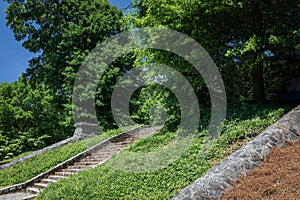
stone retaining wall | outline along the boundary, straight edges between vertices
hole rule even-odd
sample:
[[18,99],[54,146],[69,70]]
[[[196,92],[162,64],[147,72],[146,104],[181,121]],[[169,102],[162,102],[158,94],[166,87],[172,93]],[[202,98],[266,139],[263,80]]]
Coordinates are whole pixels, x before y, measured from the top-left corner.
[[241,176],[246,176],[248,170],[253,169],[259,166],[263,160],[266,154],[270,152],[273,147],[282,147],[286,141],[296,141],[300,136],[300,105],[285,115],[275,123],[266,129],[251,141],[238,150],[227,157],[219,164],[211,168],[205,175],[198,179],[192,184],[183,189],[179,194],[172,198],[174,200],[191,200],[218,199],[224,191],[230,189],[235,181]]

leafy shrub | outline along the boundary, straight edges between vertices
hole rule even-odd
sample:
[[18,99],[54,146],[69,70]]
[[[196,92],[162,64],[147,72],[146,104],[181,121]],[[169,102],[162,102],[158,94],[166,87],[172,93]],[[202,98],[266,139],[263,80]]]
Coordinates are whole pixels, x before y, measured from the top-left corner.
[[33,151],[49,145],[64,139],[72,134],[72,130],[62,124],[63,118],[62,114],[59,108],[58,104],[54,98],[55,94],[44,85],[31,85],[28,81],[21,78],[19,81],[10,84],[6,83],[0,84],[0,160],[8,159],[27,151]]

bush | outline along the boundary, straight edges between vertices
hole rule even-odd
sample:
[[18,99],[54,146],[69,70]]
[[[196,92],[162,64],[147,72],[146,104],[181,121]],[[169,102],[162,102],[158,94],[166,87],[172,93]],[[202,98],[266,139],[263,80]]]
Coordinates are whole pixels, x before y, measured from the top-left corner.
[[31,85],[28,80],[21,79],[18,81],[10,84],[6,83],[0,84],[0,161],[8,159],[27,151],[31,151],[39,149],[64,139],[68,137],[72,134],[72,130],[67,127],[62,123],[64,119],[62,112],[59,108],[60,107],[56,101],[55,94],[44,85]]

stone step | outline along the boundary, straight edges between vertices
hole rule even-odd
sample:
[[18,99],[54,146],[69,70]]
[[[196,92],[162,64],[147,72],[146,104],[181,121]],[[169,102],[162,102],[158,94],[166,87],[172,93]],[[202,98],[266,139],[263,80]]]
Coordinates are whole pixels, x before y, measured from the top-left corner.
[[58,171],[60,172],[55,172],[55,175],[62,176],[66,177],[70,175],[75,174],[74,172],[70,172]]
[[96,158],[87,158],[82,161],[85,162],[94,162],[98,163],[104,159],[106,158],[104,157],[98,157]]
[[103,157],[112,155],[112,153],[108,154],[96,154],[92,156],[89,156],[83,159],[84,161],[84,159],[91,160],[99,160]]
[[128,146],[130,144],[127,143],[125,144],[116,144],[117,149],[118,148],[122,148],[122,149]]
[[121,141],[115,144],[127,145],[135,141],[133,140],[123,140],[125,141]]
[[104,156],[105,157],[110,156],[117,151],[115,148],[114,150],[108,153],[109,152],[98,152],[94,153],[92,157],[103,157]]
[[25,190],[30,193],[36,194],[40,192],[40,189],[34,187],[30,187]]
[[82,171],[85,169],[77,169],[79,168],[72,169],[66,168],[68,169],[62,169],[62,172],[64,172],[77,173]]
[[55,179],[51,179],[49,176],[48,178],[50,179],[43,179],[41,180],[43,184],[44,183],[48,183],[48,184],[57,182],[57,180]]
[[36,183],[35,182],[34,187],[42,189],[46,188],[48,185],[49,184],[43,183]]
[[[106,162],[108,158],[106,159],[105,159],[98,163],[98,165],[100,165]],[[97,165],[96,164],[96,166],[97,166]]]
[[[102,152],[110,151],[112,149],[112,145],[111,144],[105,147],[100,148],[95,152],[99,152],[102,151],[100,152],[104,151]],[[94,151],[93,153],[95,153]]]
[[92,167],[88,165],[72,165],[67,167],[69,168],[67,169],[86,169]]
[[[108,154],[110,155],[98,155],[94,158],[91,159],[96,160],[98,161],[96,162],[98,162],[111,157],[113,154]],[[114,153],[116,153],[115,151]]]
[[30,195],[21,199],[22,200],[31,200],[36,198],[37,196],[37,194],[34,194]]
[[89,165],[89,167],[85,169],[83,170],[85,170],[89,168],[93,168],[106,162],[109,158],[110,157],[101,159],[101,161],[94,162],[90,162],[93,164]]
[[135,140],[130,140],[127,139],[125,140],[112,143],[115,145],[120,144],[126,144],[127,145],[133,142]]
[[62,178],[64,178],[64,176],[54,175],[50,175],[49,174],[48,179],[55,180],[57,181],[58,180]]
[[86,158],[82,159],[82,162],[87,162],[94,163],[98,163],[103,160],[103,159],[96,158],[98,159],[92,158],[94,159],[90,158]]
[[114,153],[115,153],[119,152],[127,147],[128,146],[124,147],[117,146]]
[[96,165],[99,163],[97,162],[89,162],[85,161],[81,161],[79,162],[74,164],[75,166],[80,165],[78,166],[83,165],[90,166],[93,165],[91,166]]

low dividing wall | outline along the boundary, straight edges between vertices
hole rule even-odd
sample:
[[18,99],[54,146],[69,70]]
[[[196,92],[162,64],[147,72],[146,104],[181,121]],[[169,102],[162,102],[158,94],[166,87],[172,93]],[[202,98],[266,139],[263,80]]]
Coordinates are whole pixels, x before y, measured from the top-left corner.
[[296,141],[300,136],[300,105],[288,113],[275,123],[266,129],[251,141],[238,150],[227,157],[219,164],[211,168],[205,175],[198,179],[192,184],[183,189],[179,194],[172,198],[174,200],[192,200],[217,199],[221,196],[223,192],[231,188],[234,182],[241,176],[246,176],[248,170],[253,169],[259,166],[263,160],[265,155],[270,152],[272,148],[284,146],[285,141]]

